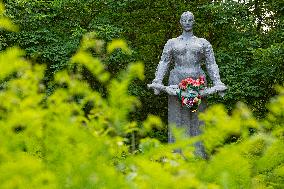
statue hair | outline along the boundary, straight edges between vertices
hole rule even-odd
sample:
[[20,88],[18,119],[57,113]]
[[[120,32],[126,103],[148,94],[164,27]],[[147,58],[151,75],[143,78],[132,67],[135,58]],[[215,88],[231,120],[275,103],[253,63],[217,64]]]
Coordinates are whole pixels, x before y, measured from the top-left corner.
[[192,12],[188,11],[184,12],[183,12],[181,16],[181,18],[185,16],[187,16],[191,15],[193,18],[194,20],[194,16]]

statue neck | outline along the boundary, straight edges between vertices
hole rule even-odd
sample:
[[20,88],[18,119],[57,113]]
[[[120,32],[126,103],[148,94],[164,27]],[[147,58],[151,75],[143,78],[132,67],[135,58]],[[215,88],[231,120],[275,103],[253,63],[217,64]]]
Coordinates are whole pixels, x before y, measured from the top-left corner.
[[188,39],[194,36],[193,33],[192,29],[191,31],[183,31],[182,36],[184,39]]

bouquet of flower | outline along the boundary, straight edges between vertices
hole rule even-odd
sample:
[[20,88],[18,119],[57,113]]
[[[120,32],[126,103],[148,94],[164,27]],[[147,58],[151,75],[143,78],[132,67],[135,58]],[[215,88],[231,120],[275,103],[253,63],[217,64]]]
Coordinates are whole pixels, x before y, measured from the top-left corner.
[[196,112],[201,102],[201,98],[200,91],[204,89],[205,87],[205,80],[204,76],[201,76],[197,79],[196,80],[190,77],[183,80],[178,84],[179,89],[177,93],[178,98],[181,102],[182,106],[184,106],[184,105],[189,108],[192,112]]

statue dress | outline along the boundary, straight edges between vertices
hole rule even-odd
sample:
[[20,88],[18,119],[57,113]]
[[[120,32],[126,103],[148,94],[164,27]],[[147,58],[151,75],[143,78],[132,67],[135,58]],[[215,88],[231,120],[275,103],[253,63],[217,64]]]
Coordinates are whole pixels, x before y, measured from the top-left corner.
[[[184,31],[181,36],[168,40],[164,47],[163,53],[155,74],[155,78],[151,85],[162,84],[163,79],[171,63],[174,63],[174,68],[170,72],[168,85],[177,85],[184,79],[190,77],[196,79],[201,76],[205,76],[205,74],[201,67],[202,62],[204,62],[209,76],[212,81],[214,86],[221,89],[220,91],[226,90],[226,86],[222,83],[220,79],[218,66],[215,61],[213,50],[211,44],[205,39],[196,37],[192,34],[191,30],[187,31],[186,28],[188,23],[193,22],[193,16],[191,12],[186,12],[181,16],[181,21]],[[203,99],[202,102],[199,106],[197,111],[195,112],[190,111],[186,106],[182,106],[180,101],[178,101],[177,96],[169,95],[168,98],[168,123],[169,127],[173,124],[179,127],[185,128],[187,136],[195,136],[201,134],[200,128],[203,124],[198,118],[198,112],[203,112],[207,106]],[[196,155],[206,158],[206,154],[202,145],[199,141],[196,145]],[[168,130],[169,135],[168,140],[170,143],[175,141],[175,140],[170,127]],[[183,25],[182,19],[185,19],[187,23]],[[155,93],[156,94],[160,93],[156,88]]]

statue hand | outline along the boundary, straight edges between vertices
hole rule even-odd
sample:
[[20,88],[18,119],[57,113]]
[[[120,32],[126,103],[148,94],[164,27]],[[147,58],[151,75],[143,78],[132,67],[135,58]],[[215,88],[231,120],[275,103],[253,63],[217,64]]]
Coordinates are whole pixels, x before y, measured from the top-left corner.
[[222,91],[224,91],[228,88],[224,85],[226,84],[220,83],[219,83],[213,87],[217,88],[215,89],[219,89],[217,90],[221,92]]
[[222,97],[226,96],[225,95],[225,92],[223,90],[222,92],[218,92],[218,94]]
[[160,94],[160,90],[156,89],[154,89],[154,93],[155,95],[159,95]]
[[222,83],[215,85],[214,86],[210,88],[206,88],[202,91],[201,92],[201,96],[207,96],[214,93],[218,93],[222,98],[225,94],[225,90],[228,88]]
[[215,87],[218,88],[218,95],[221,95],[219,96],[224,97],[225,93],[226,89],[227,91],[227,86],[224,85],[226,84],[223,84],[222,82]]
[[169,85],[171,86],[167,86],[165,89],[166,92],[170,95],[176,95],[177,93],[178,86],[176,85]]
[[159,94],[161,90],[163,90],[164,87],[166,87],[161,84],[157,83],[151,83],[153,84],[148,84],[147,87],[149,88],[153,88],[154,90],[154,94],[157,95]]

